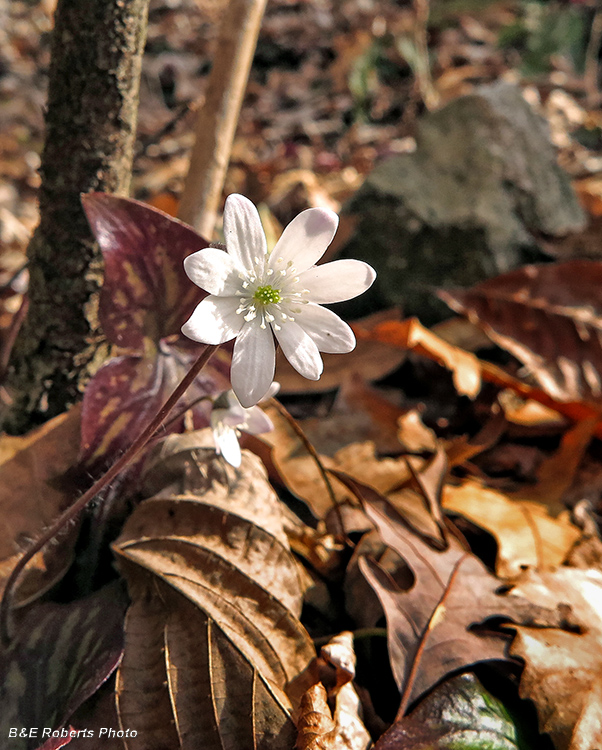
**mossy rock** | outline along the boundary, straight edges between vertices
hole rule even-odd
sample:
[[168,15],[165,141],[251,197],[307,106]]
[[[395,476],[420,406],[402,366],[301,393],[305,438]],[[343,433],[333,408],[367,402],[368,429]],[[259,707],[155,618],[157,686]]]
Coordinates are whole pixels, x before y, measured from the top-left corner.
[[525,102],[519,89],[506,83],[483,87],[422,118],[417,131],[417,147],[414,153],[391,157],[378,165],[343,211],[358,218],[357,230],[340,255],[363,259],[375,267],[380,275],[372,291],[342,311],[351,317],[392,305],[400,305],[406,314],[418,315],[427,325],[448,316],[448,309],[435,297],[436,288],[471,285],[524,264],[544,259],[535,237],[559,237],[582,229],[586,220],[566,174],[558,166],[545,121]]

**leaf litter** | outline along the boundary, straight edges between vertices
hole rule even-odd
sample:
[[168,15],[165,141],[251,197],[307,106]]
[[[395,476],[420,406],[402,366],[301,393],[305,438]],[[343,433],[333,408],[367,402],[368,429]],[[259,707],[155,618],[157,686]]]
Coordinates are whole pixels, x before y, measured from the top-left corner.
[[[492,363],[481,336],[452,334],[393,316],[356,324],[360,346],[349,362],[332,358],[314,391],[289,371],[280,370],[289,408],[302,418],[322,464],[335,472],[336,512],[314,459],[282,422],[264,444],[246,442],[266,462],[270,483],[256,459],[244,451],[243,478],[216,458],[209,436],[157,449],[141,482],[143,501],[127,488],[128,501],[136,506],[113,549],[131,596],[127,618],[122,599],[102,593],[64,603],[33,601],[62,577],[72,558],[70,542],[54,546],[36,560],[20,588],[23,651],[10,652],[10,668],[26,682],[25,696],[47,691],[53,698],[34,720],[83,727],[89,716],[117,728],[111,673],[121,657],[116,689],[121,723],[141,726],[139,747],[248,747],[359,748],[369,726],[380,748],[483,744],[503,748],[526,747],[515,720],[470,670],[450,677],[459,661],[419,659],[416,682],[430,686],[402,718],[386,706],[386,655],[376,645],[384,636],[382,606],[359,570],[364,569],[396,617],[387,626],[390,640],[408,636],[399,620],[412,602],[432,638],[482,645],[500,658],[479,668],[535,703],[541,728],[559,748],[599,748],[599,614],[582,601],[599,597],[599,455],[600,421],[596,289],[585,285],[582,260],[517,271],[456,295],[455,305],[482,327],[500,347]],[[408,65],[369,28],[407,36],[408,8],[276,2],[269,8],[258,61],[274,50],[296,61],[291,70],[259,68],[253,75],[228,178],[230,189],[265,197],[264,213],[283,225],[307,205],[338,205],[355,192],[377,158],[407,148],[413,123],[389,115],[415,95],[412,78],[388,79],[382,71]],[[84,475],[115,459],[191,355],[177,339],[177,322],[191,303],[172,258],[144,239],[147,255],[126,257],[137,241],[126,222],[138,210],[150,228],[168,218],[122,199],[107,199],[128,235],[103,294],[102,313],[113,355],[85,393],[83,432]],[[206,54],[219,7],[209,10],[176,1],[153,8],[143,98],[136,194],[172,211],[187,162],[188,133],[176,128],[154,136],[173,116],[159,80],[174,65],[174,102],[185,124],[204,82],[196,53]],[[48,57],[38,32],[49,28],[51,2],[36,5],[31,22],[23,23],[21,3],[11,4],[7,27],[16,40],[17,70],[2,77],[6,85],[24,88],[33,117],[3,102],[3,176],[14,175],[15,190],[1,195],[3,237],[19,254],[37,217],[31,188],[38,183],[33,159],[40,133],[41,92],[32,83],[36,63]],[[20,550],[73,496],[63,474],[78,464],[78,430],[70,416],[47,427],[63,455],[48,455],[41,432],[19,443],[5,437],[0,444],[7,574]],[[429,28],[438,53],[432,86],[442,102],[502,73],[508,64],[495,35],[521,16],[506,4],[492,3],[445,28]],[[582,106],[575,74],[564,68],[542,76],[542,100],[563,165],[581,178],[596,157],[575,136],[591,114]],[[203,398],[169,427],[176,433],[205,425],[207,398],[227,387],[227,353],[190,401]],[[47,626],[55,660],[75,665],[56,693],[36,681],[45,678],[35,666],[50,657],[37,652],[39,624]],[[454,607],[457,583],[492,607],[474,607],[474,616],[502,613],[475,631]],[[77,645],[70,635],[87,629],[100,647],[110,641],[100,664],[74,660]],[[350,486],[389,508],[384,536]],[[547,243],[561,259],[585,239],[596,251],[596,224],[586,236]],[[594,176],[577,184],[592,213],[600,212]],[[181,230],[173,255],[195,251],[205,242]],[[2,334],[12,306],[22,292],[11,290],[2,298]],[[334,108],[324,75],[332,49],[336,103]],[[373,120],[346,128],[344,120],[355,107]],[[123,272],[128,259],[136,262],[139,296]],[[330,390],[342,388],[341,412],[330,411]],[[296,731],[315,712],[320,733]],[[357,729],[358,745],[342,736],[347,718]],[[346,665],[355,650],[360,665],[354,679]],[[332,667],[327,656],[341,645],[345,656]],[[586,505],[592,509],[588,530],[579,519]],[[434,391],[446,378],[452,372],[445,398]],[[316,660],[309,634],[325,645]],[[168,278],[168,310],[158,286]],[[421,644],[414,633],[407,641],[410,654]],[[184,43],[184,57],[163,50]],[[433,2],[433,19],[450,15]],[[348,636],[330,636],[353,627],[353,649]],[[88,740],[72,740],[67,746],[92,747]],[[366,382],[388,379],[371,393]],[[391,648],[395,670],[404,662]],[[538,627],[522,623],[540,614]]]

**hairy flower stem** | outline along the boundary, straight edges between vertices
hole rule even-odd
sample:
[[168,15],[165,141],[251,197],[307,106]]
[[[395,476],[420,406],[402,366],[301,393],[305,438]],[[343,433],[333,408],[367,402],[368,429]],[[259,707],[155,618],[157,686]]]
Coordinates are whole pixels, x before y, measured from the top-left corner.
[[336,497],[329,477],[315,448],[299,424],[282,404],[272,397],[269,402],[289,424],[313,459],[323,480],[333,507],[337,515],[342,531],[343,529],[343,523],[340,511],[340,504]]
[[77,517],[90,501],[94,498],[125,468],[132,462],[166,420],[177,403],[198,375],[218,347],[208,345],[170,396],[146,427],[110,469],[101,477],[42,534],[20,558],[7,580],[0,606],[0,637],[4,646],[8,646],[11,638],[9,620],[14,592],[20,576],[26,566],[37,553],[64,528]]

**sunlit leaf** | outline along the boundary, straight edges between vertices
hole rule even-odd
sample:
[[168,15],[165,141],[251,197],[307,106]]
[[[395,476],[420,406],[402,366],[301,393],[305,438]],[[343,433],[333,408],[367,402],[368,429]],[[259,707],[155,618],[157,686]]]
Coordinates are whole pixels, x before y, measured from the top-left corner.
[[89,193],[82,196],[82,202],[93,233],[100,246],[104,262],[104,281],[100,296],[99,316],[104,333],[113,344],[136,351],[143,350],[145,336],[156,343],[162,338],[179,333],[180,328],[205,294],[187,278],[183,268],[183,258],[207,246],[207,242],[191,228],[166,214],[143,203],[127,198],[101,193]]

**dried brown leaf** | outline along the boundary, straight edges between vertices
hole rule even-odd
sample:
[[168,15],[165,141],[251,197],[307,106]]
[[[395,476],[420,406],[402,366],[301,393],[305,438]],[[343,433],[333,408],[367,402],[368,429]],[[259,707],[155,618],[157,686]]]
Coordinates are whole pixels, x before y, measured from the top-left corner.
[[169,693],[165,677],[164,635],[167,613],[162,601],[158,597],[147,595],[134,600],[127,613],[125,627],[125,651],[116,679],[116,696],[118,715],[121,727],[137,731],[137,736],[128,739],[127,750],[172,750],[180,747],[172,713]]
[[[303,587],[299,569],[289,550],[276,497],[270,487],[258,458],[244,451],[240,471],[232,468],[216,456],[209,430],[169,439],[150,462],[145,481],[146,491],[159,493],[139,505],[113,547],[131,584],[135,605],[149,597],[161,600],[165,616],[161,624],[163,651],[157,669],[167,697],[178,744],[181,748],[247,746],[276,750],[290,748],[295,730],[288,713],[305,688],[297,679],[313,659],[314,651],[310,638],[299,621]],[[125,696],[137,690],[134,671],[120,670],[120,692]],[[135,728],[136,717],[128,714],[129,727]],[[145,741],[143,730],[138,733],[141,742]]]
[[389,575],[369,557],[359,562],[362,571],[377,594],[387,617],[390,659],[394,676],[402,696],[400,715],[404,713],[407,707],[451,671],[464,668],[483,661],[507,659],[505,640],[494,633],[479,634],[472,627],[498,617],[531,624],[537,616],[546,616],[548,622],[559,622],[555,613],[535,607],[520,597],[497,594],[500,583],[477,558],[468,552],[452,537],[445,551],[436,551],[415,533],[384,496],[340,473],[339,476],[362,502],[368,515],[376,526],[384,542],[404,559],[414,573],[414,583],[409,590],[401,590]]
[[[24,544],[52,522],[76,495],[74,489],[58,481],[76,462],[79,448],[80,432],[80,407],[73,407],[70,411],[55,418],[25,436],[15,437],[4,435],[0,437],[0,508],[2,520],[0,539],[0,590],[19,558]],[[49,548],[35,557],[20,586],[19,599],[24,601],[45,590],[60,577],[71,561],[72,544],[66,539],[59,549]]]
[[295,746],[297,750],[337,750],[334,743],[335,725],[327,700],[327,692],[322,684],[318,683],[308,689],[301,700],[300,713],[297,723],[298,735],[297,741]]
[[582,633],[571,633],[555,629],[536,630],[524,627],[516,627],[517,634],[511,648],[511,653],[525,660],[525,668],[520,685],[521,695],[534,701],[538,711],[541,731],[549,733],[557,750],[591,750],[602,747],[602,618],[602,574],[597,571],[573,569],[564,567],[552,572],[538,573],[531,570],[515,591],[542,607],[557,603],[570,607],[570,617],[581,625]]
[[536,502],[520,501],[473,480],[468,480],[459,485],[446,485],[443,491],[442,504],[446,510],[458,513],[492,534],[498,543],[498,553],[496,563],[496,572],[499,577],[512,579],[519,575],[525,566],[543,569],[556,567],[562,563],[581,534],[580,530],[570,522],[569,514],[566,510],[555,519],[550,515],[545,505]]
[[[356,374],[366,381],[380,380],[400,366],[406,355],[398,349],[375,340],[363,340],[358,336],[357,346],[352,352],[344,357],[334,354],[323,354],[324,372],[318,381],[309,381],[301,376],[289,363],[279,349],[277,354],[276,373],[275,378],[281,385],[281,392],[287,394],[306,393],[310,392],[321,393],[336,389],[343,384],[349,374]],[[399,312],[394,309],[377,313],[355,323],[353,328],[371,326],[384,320],[399,320]]]
[[602,393],[602,263],[598,261],[573,260],[563,263],[527,266],[486,281],[468,290],[441,291],[439,296],[453,309],[479,324],[493,341],[516,356],[530,371],[544,390],[554,398],[562,401],[601,400]]
[[[357,329],[358,338],[375,339],[406,350],[410,348],[417,353],[439,363],[451,370],[458,392],[477,395],[481,379],[500,388],[509,388],[525,398],[530,398],[575,421],[596,417],[600,419],[600,406],[580,401],[567,401],[553,397],[544,390],[532,386],[513,377],[499,367],[488,362],[479,360],[473,355],[451,345],[431,331],[423,327],[415,318],[400,322],[388,322],[377,325],[369,330]],[[602,437],[602,425],[598,425],[596,432],[597,437]]]
[[572,485],[579,466],[599,424],[596,417],[578,422],[564,433],[557,451],[541,463],[537,471],[537,481],[534,485],[521,488],[516,494],[518,498],[537,501],[545,504],[551,513],[556,515],[564,509],[563,497]]
[[297,723],[298,735],[295,747],[299,750],[366,750],[371,744],[371,739],[359,716],[359,699],[352,684],[347,682],[336,694],[335,702],[334,719],[329,706],[327,691],[320,682],[308,689],[302,699]]
[[459,394],[475,398],[481,388],[481,365],[475,355],[448,343],[426,328],[422,326],[416,318],[411,318],[404,321],[398,322],[394,321],[381,323],[369,330],[357,329],[358,338],[362,337],[371,340],[378,340],[408,350],[412,350],[433,359],[451,371],[455,386]]

